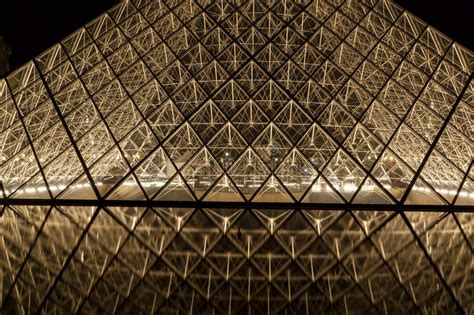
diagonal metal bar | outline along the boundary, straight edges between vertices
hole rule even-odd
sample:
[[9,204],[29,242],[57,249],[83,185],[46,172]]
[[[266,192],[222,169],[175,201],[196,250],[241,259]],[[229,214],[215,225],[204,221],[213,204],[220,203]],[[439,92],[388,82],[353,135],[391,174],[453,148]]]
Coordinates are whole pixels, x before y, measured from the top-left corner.
[[441,271],[433,260],[426,247],[414,229],[411,223],[403,211],[402,210],[401,216],[406,224],[410,231],[413,235],[417,243],[420,247],[432,268],[435,272],[446,290],[456,305],[458,311],[463,314],[465,313],[463,308],[461,304],[455,295],[452,289],[447,282],[443,275]]
[[406,191],[402,197],[399,203],[403,204],[406,200],[414,185],[416,181],[420,176],[420,175],[432,153],[434,151],[437,144],[452,117],[453,116],[469,86],[474,77],[474,71],[470,76],[458,97],[456,101],[452,107],[449,113],[438,132],[429,149],[426,153],[424,158],[413,178]]

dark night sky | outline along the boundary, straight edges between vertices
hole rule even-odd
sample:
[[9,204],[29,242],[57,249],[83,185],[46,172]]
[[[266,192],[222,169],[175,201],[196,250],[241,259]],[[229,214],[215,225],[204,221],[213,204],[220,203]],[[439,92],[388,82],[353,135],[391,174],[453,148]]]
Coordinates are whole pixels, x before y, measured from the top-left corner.
[[[0,34],[12,49],[13,53],[10,60],[12,70],[36,56],[49,47],[53,45],[119,1],[120,0],[65,0],[61,1],[43,0],[4,0],[0,9]],[[454,0],[446,1],[424,0],[396,0],[399,4],[452,38],[474,51],[474,25],[472,21],[474,16],[474,0]]]
[[1,0],[0,13],[0,34],[13,51],[10,60],[11,69],[15,69],[41,53],[102,13],[120,0],[64,0],[60,1],[54,0]]

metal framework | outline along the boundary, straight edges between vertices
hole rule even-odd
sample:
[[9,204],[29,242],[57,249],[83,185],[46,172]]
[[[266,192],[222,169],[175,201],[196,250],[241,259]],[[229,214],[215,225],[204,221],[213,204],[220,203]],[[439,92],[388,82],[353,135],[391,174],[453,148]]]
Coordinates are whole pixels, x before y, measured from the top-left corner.
[[124,0],[0,82],[0,310],[1,314],[140,313],[154,314],[327,313],[474,313],[474,123],[474,54],[392,2],[384,0],[283,0]]

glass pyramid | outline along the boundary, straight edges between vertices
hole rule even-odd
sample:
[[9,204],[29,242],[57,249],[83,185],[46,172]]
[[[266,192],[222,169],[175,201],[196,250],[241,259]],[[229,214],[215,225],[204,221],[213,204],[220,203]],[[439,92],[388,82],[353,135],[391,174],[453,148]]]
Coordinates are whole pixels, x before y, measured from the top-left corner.
[[413,313],[474,313],[474,216],[474,107],[474,54],[392,2],[384,0],[315,0],[311,1],[237,0],[124,0],[0,82],[0,310],[1,314],[62,313],[230,314]]

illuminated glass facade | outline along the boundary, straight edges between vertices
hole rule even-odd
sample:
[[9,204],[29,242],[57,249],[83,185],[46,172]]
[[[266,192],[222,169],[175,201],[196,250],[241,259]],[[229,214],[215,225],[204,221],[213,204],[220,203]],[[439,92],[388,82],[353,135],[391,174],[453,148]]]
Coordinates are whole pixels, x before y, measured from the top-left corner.
[[61,313],[231,314],[452,313],[474,313],[474,274],[474,110],[473,53],[392,2],[384,0],[245,1],[167,0],[123,1],[7,77],[0,81],[0,308],[2,314]]

